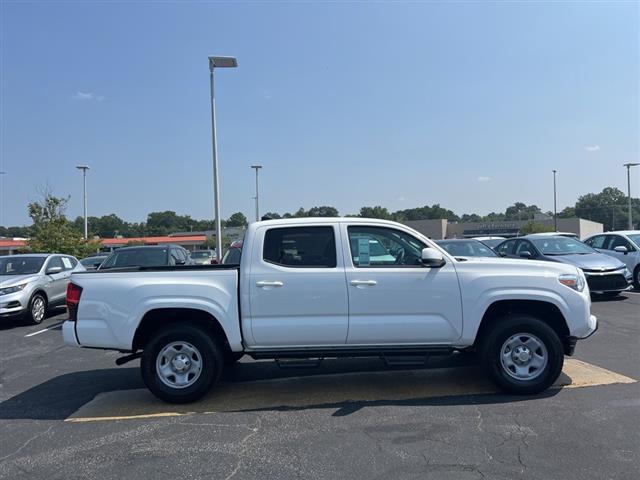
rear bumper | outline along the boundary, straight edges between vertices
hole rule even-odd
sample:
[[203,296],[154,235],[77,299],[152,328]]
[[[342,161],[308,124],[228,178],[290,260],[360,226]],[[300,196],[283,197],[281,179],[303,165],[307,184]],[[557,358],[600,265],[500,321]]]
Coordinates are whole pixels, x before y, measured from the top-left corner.
[[78,341],[75,330],[75,326],[76,322],[68,321],[68,320],[63,323],[62,327],[63,339],[65,345],[77,347],[81,346]]

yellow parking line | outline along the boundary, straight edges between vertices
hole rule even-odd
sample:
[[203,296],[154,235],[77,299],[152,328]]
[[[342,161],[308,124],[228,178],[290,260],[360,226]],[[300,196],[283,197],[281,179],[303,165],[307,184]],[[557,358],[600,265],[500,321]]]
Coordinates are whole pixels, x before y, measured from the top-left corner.
[[118,416],[92,417],[80,417],[68,418],[64,420],[65,422],[76,423],[99,421],[114,421],[119,420],[142,419],[164,417],[187,416],[193,414],[194,412],[183,413],[173,412],[161,412],[163,413],[145,414],[138,415]]

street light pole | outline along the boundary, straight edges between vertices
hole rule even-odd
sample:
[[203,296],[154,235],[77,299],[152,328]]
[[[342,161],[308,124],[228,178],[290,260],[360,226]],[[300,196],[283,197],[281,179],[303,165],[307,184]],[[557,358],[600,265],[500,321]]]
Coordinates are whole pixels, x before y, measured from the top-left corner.
[[631,167],[640,165],[640,163],[627,163],[623,165],[627,168],[628,197],[628,229],[631,230],[633,229],[632,212],[632,202],[630,184],[630,169]]
[[83,186],[84,208],[84,236],[85,240],[88,239],[88,228],[87,205],[87,201],[86,178],[86,172],[90,167],[86,165],[77,165],[76,168],[83,171]]
[[258,174],[259,170],[263,167],[260,165],[252,165],[251,168],[256,170],[255,171],[255,186],[256,190],[255,201],[255,216],[256,222],[260,220],[259,211],[259,185]]
[[557,200],[556,179],[556,171],[554,168],[553,173],[553,177],[554,197],[554,229],[556,233],[558,231],[557,224]]
[[223,57],[209,56],[210,81],[211,108],[212,130],[212,148],[213,170],[214,196],[214,210],[216,238],[216,256],[218,263],[221,263],[222,257],[222,234],[220,212],[219,177],[217,148],[216,125],[215,95],[214,92],[214,68],[233,68],[237,67],[237,60],[232,57]]
[[3,185],[4,176],[8,172],[2,171],[0,171],[0,226],[4,226],[3,219],[3,215],[4,205],[3,201],[4,191],[4,183]]

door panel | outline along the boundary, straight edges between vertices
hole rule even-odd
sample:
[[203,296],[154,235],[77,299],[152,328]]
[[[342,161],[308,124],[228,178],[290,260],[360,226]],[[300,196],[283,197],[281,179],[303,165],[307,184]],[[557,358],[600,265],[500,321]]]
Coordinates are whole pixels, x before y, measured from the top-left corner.
[[337,227],[320,225],[311,227],[266,227],[257,231],[252,252],[248,289],[250,310],[249,315],[251,332],[255,343],[252,347],[301,346],[336,346],[345,344],[348,327],[348,300],[342,255],[337,255],[336,244],[339,240]]
[[[351,345],[384,344],[416,344],[451,343],[462,335],[462,315],[460,291],[455,267],[449,262],[441,268],[431,268],[415,265],[415,258],[427,244],[416,238],[405,243],[402,236],[411,234],[400,231],[400,237],[393,237],[398,230],[385,227],[364,227],[354,225],[350,227],[344,226],[342,230],[349,300],[349,330],[347,343]],[[371,247],[383,245],[387,252],[379,252],[376,256]],[[386,261],[388,254],[395,257],[397,265]],[[366,258],[366,265],[360,265],[360,258]],[[376,264],[374,258],[380,259]]]
[[64,265],[60,256],[55,256],[50,258],[46,268],[57,267],[61,267],[63,270],[59,273],[47,275],[48,279],[47,288],[48,299],[50,304],[59,303],[63,301],[66,295],[66,288],[70,272],[64,271]]

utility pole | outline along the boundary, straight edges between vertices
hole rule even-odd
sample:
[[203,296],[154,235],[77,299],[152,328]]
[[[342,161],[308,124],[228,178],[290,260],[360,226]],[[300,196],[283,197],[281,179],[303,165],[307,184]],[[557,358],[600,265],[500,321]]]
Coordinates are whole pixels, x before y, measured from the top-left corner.
[[632,202],[630,184],[630,169],[631,167],[640,165],[640,163],[627,163],[623,165],[627,168],[628,197],[628,229],[631,230],[633,229],[632,208]]
[[83,181],[84,213],[84,240],[88,239],[88,228],[87,205],[87,201],[86,178],[86,171],[91,168],[86,165],[77,165],[76,168],[83,171]]
[[0,171],[0,226],[4,226],[3,219],[3,215],[4,205],[3,201],[4,191],[4,186],[3,181],[5,176],[7,172],[4,171]]
[[262,167],[261,165],[252,165],[251,168],[256,170],[255,171],[255,193],[256,191],[255,198],[255,218],[256,222],[260,220],[259,211],[259,170],[263,168]]

